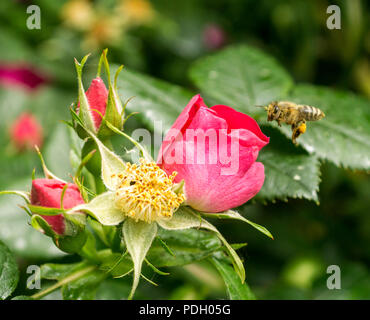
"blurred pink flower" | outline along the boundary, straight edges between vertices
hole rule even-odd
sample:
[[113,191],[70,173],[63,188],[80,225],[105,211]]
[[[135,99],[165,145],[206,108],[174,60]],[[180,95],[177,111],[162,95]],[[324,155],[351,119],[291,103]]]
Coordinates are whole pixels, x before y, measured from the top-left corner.
[[28,150],[33,149],[35,145],[41,148],[43,141],[43,131],[41,126],[37,120],[32,114],[28,113],[22,113],[15,121],[12,125],[10,129],[10,137],[11,141],[14,145],[18,151]]
[[45,75],[38,70],[30,66],[20,64],[10,65],[7,63],[0,63],[0,84],[4,86],[21,86],[33,91],[43,84],[49,81],[46,75]]
[[209,24],[204,28],[203,33],[203,41],[206,48],[210,50],[214,50],[219,49],[225,45],[227,41],[227,36],[225,32],[219,25],[215,24]]

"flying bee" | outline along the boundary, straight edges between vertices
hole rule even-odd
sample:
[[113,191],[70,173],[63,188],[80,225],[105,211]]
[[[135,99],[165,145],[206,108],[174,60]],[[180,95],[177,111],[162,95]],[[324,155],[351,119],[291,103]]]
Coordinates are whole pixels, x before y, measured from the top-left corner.
[[286,101],[275,101],[270,103],[267,107],[265,105],[264,107],[268,114],[267,120],[270,121],[276,120],[280,127],[282,122],[291,125],[292,131],[292,142],[297,145],[296,139],[302,134],[306,131],[306,121],[316,121],[321,119],[325,117],[325,114],[318,108],[312,106],[296,104],[292,102]]

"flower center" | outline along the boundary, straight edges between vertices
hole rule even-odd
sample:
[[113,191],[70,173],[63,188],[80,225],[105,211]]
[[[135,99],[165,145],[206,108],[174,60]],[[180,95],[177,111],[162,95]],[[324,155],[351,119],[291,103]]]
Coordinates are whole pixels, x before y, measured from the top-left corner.
[[127,163],[125,171],[117,176],[117,186],[115,194],[115,203],[116,207],[123,211],[130,217],[137,221],[140,220],[150,223],[164,217],[171,217],[185,199],[185,196],[181,193],[178,194],[173,191],[173,181],[177,173],[173,172],[169,177],[166,172],[159,168],[156,163],[145,160],[141,158],[139,165]]

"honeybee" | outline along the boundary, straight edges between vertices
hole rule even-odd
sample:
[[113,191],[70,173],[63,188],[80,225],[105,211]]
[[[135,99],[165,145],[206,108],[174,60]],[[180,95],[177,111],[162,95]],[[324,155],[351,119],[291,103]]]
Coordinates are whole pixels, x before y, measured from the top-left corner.
[[269,105],[264,107],[268,115],[267,120],[270,121],[276,120],[279,126],[281,126],[281,122],[291,125],[292,131],[292,142],[297,145],[296,139],[302,134],[306,131],[306,121],[316,121],[321,119],[325,117],[325,114],[318,108],[312,106],[296,104],[292,102],[286,101],[272,101]]

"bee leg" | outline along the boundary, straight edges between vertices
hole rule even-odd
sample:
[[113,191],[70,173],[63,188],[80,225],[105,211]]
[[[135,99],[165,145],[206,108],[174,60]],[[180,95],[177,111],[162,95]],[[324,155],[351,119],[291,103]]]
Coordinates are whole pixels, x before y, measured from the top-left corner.
[[294,130],[293,128],[293,124],[292,127],[293,131],[292,136],[292,142],[295,144],[297,144],[296,139],[302,134],[306,131],[306,123],[304,122],[300,124],[295,126]]

